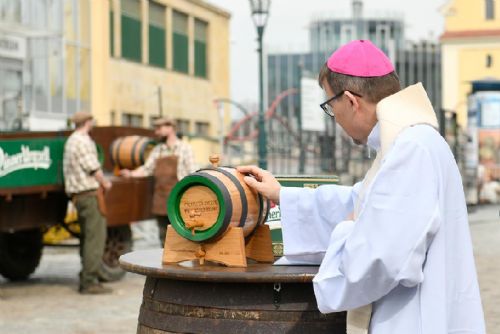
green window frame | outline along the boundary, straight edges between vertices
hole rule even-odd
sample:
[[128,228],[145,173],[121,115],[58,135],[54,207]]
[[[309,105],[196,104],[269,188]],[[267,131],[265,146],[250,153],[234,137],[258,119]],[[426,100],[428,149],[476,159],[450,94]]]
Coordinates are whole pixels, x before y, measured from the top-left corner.
[[123,112],[121,116],[121,125],[123,126],[142,127],[143,125],[143,115],[136,114],[134,113]]
[[141,20],[141,6],[139,0],[122,0],[121,5],[121,34],[122,58],[137,62],[141,62],[142,56]]
[[110,56],[112,57],[115,55],[114,50],[114,15],[113,2],[111,1],[109,1],[110,10],[109,13],[109,23],[110,21],[109,29],[110,33],[109,37],[110,51]]
[[209,123],[207,122],[203,122],[197,121],[196,123],[195,121],[196,134],[199,136],[204,137],[208,137],[209,135]]
[[185,135],[190,134],[190,120],[184,119],[176,119],[177,131],[178,135],[179,134]]
[[195,76],[203,78],[207,78],[207,39],[208,23],[197,19],[195,19],[194,35],[195,39],[194,44],[194,72]]
[[149,64],[155,66],[163,68],[167,67],[166,66],[166,40],[165,17],[166,9],[165,11],[165,6],[158,4],[154,2],[150,1],[149,4],[149,25],[148,29],[149,49]]
[[184,73],[188,73],[189,69],[189,50],[188,27],[188,15],[174,10],[172,14],[173,18],[172,26],[173,32],[172,38],[173,40],[173,70]]
[[485,16],[486,20],[494,20],[495,18],[495,1],[493,0],[485,0]]

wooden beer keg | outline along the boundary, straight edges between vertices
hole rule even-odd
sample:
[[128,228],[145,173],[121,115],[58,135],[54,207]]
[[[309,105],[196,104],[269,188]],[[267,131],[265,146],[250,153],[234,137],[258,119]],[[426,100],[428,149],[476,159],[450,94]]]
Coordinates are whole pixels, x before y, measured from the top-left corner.
[[251,235],[255,228],[266,221],[269,208],[269,201],[246,185],[243,174],[239,173],[234,167],[213,167],[200,170],[185,177],[173,188],[168,201],[168,216],[173,227],[179,235],[189,240],[197,242],[208,242],[218,240],[230,226],[242,228],[245,238]]
[[151,138],[147,137],[133,135],[135,136],[128,136],[120,137],[113,141],[110,147],[110,153],[113,165],[120,167],[118,168],[134,169],[144,164],[149,154],[156,144]]

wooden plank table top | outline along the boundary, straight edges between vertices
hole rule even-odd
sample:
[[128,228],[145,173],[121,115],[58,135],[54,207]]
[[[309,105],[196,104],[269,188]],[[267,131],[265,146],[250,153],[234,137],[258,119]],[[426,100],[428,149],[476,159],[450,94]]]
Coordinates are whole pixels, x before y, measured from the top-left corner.
[[127,271],[151,277],[190,281],[236,282],[261,283],[269,282],[278,283],[310,283],[318,270],[318,266],[277,266],[267,263],[261,263],[249,262],[247,268],[240,268],[228,267],[211,263],[207,263],[200,265],[195,261],[187,261],[176,264],[162,264],[163,249],[154,249],[150,250],[141,250],[125,254],[120,257],[120,266]]

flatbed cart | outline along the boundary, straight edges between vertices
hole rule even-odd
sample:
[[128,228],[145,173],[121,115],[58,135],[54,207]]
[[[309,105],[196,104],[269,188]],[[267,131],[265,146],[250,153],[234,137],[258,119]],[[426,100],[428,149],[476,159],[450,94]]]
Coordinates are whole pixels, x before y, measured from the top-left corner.
[[[64,191],[63,172],[62,168],[64,144],[71,131],[54,131],[52,132],[14,132],[0,133],[0,274],[9,280],[23,280],[28,278],[35,270],[39,264],[44,246],[43,233],[52,226],[58,225],[68,229],[74,236],[79,237],[79,229],[71,228],[69,224],[64,223],[69,200]],[[153,181],[151,177],[132,179],[110,176],[114,186],[105,196],[108,230],[105,252],[103,258],[105,273],[102,280],[115,280],[121,278],[125,273],[118,265],[119,256],[131,250],[132,242],[130,223],[151,218],[151,210]],[[123,160],[139,164],[143,161],[147,145],[151,149],[153,132],[147,129],[127,127],[95,127],[91,135],[96,142],[105,173],[112,174],[117,167],[117,158],[120,154]],[[111,147],[117,138],[132,137],[134,144],[112,152]],[[129,155],[129,159],[124,159],[124,155]]]

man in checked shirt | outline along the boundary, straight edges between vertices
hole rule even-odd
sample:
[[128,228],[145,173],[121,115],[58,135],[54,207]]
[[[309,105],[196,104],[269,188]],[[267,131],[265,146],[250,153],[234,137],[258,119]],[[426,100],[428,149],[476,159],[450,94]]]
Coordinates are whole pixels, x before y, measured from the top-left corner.
[[83,294],[100,294],[113,292],[110,288],[100,284],[98,279],[102,264],[102,258],[105,247],[106,233],[106,220],[98,208],[97,189],[101,186],[106,190],[111,189],[111,182],[105,178],[99,162],[95,142],[90,138],[89,133],[93,126],[94,120],[90,113],[81,111],[74,114],[71,119],[76,128],[64,145],[63,169],[66,193],[72,200],[76,207],[81,228],[80,253],[82,264],[82,269],[80,273],[80,281],[79,292]]
[[193,152],[191,146],[186,142],[177,137],[175,121],[167,117],[163,117],[154,122],[155,130],[155,135],[160,138],[159,142],[151,152],[146,160],[145,164],[133,170],[122,169],[119,173],[125,177],[141,177],[154,175],[155,181],[155,185],[153,197],[153,207],[152,211],[156,216],[159,229],[159,233],[160,243],[163,244],[165,239],[167,225],[170,223],[167,214],[167,208],[166,204],[171,190],[177,181],[196,170]]

